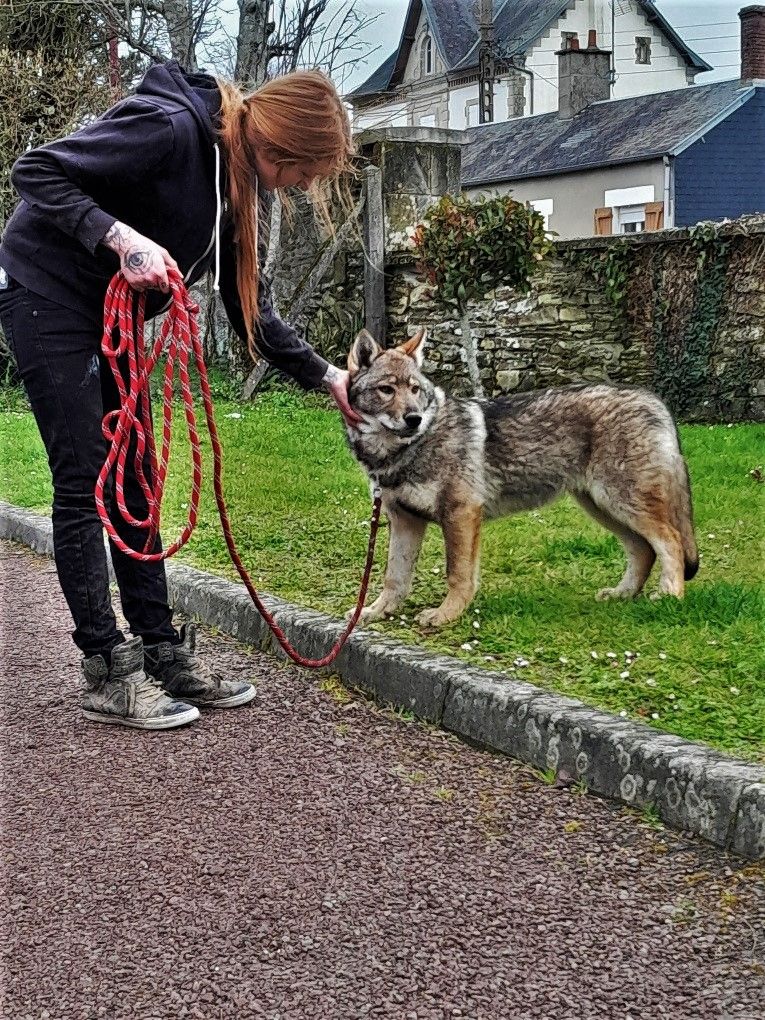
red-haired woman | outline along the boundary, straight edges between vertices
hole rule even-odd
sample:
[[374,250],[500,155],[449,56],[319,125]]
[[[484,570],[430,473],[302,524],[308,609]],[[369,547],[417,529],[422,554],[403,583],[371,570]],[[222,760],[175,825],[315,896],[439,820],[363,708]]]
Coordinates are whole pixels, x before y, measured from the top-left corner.
[[[173,625],[163,562],[139,563],[112,545],[111,555],[131,640],[121,634],[111,605],[106,557],[94,497],[95,482],[107,454],[100,424],[105,413],[119,406],[118,392],[100,349],[104,297],[108,282],[119,268],[135,290],[147,290],[147,318],[166,306],[169,268],[179,270],[189,286],[212,269],[232,326],[251,348],[308,388],[325,386],[348,421],[358,420],[347,400],[348,373],[330,365],[273,312],[258,272],[258,192],[297,187],[310,192],[321,210],[327,185],[341,180],[353,154],[348,116],[331,81],[318,71],[297,72],[270,81],[250,96],[206,74],[187,74],[175,63],[151,67],[134,94],[73,135],[24,154],[13,167],[12,180],[22,199],[6,227],[0,247],[0,323],[17,362],[48,455],[53,481],[53,533],[57,573],[74,621],[73,639],[82,653],[82,708],[87,719],[148,729],[176,727],[199,717],[198,707],[231,707],[247,703],[255,695],[251,684],[221,679],[196,659],[193,624],[178,632]],[[136,517],[146,515],[145,499],[134,473],[125,483],[126,504]],[[115,526],[125,543],[140,549],[146,534],[115,517]]]

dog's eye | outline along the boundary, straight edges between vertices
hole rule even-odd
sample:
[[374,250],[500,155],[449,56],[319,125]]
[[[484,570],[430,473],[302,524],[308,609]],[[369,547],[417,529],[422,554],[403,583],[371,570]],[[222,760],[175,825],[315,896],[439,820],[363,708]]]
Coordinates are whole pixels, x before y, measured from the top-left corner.
[[393,386],[383,384],[377,387],[379,392],[387,396],[394,395],[395,391]]
[[415,395],[419,394],[420,390],[419,386],[415,384],[416,385],[412,386],[412,391],[413,395]]

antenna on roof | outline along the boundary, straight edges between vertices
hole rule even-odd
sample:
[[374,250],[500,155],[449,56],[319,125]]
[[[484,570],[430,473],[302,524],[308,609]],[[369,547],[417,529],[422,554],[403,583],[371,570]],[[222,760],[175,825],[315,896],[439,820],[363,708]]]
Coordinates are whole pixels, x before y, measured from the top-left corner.
[[479,78],[479,124],[492,123],[494,119],[494,87],[496,70],[495,65],[495,32],[493,8],[493,0],[479,0],[479,49],[478,56]]

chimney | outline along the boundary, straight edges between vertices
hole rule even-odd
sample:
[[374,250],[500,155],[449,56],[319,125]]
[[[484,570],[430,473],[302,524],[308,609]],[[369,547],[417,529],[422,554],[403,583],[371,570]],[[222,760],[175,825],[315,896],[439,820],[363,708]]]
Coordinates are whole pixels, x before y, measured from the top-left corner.
[[596,30],[590,30],[588,34],[588,44],[586,49],[580,49],[578,37],[567,39],[567,48],[556,52],[559,63],[559,117],[563,119],[571,119],[581,112],[591,103],[609,99],[611,83],[610,74],[610,51],[601,50],[597,45]]
[[765,5],[754,5],[739,10],[739,16],[741,23],[741,82],[750,82],[756,80],[765,80]]

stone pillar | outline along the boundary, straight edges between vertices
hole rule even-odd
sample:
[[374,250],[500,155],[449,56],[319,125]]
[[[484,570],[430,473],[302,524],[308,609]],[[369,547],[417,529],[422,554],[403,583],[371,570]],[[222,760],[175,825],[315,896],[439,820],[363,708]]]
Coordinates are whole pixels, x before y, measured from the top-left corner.
[[385,252],[386,260],[398,254],[411,253],[412,247],[410,237],[415,226],[420,222],[427,207],[447,192],[456,195],[460,192],[461,146],[466,141],[465,132],[432,128],[414,127],[368,129],[355,137],[361,154],[381,170],[382,176],[382,194],[385,222]]

